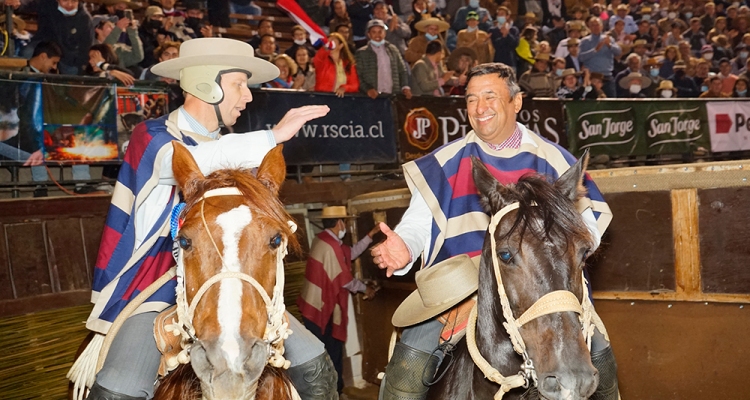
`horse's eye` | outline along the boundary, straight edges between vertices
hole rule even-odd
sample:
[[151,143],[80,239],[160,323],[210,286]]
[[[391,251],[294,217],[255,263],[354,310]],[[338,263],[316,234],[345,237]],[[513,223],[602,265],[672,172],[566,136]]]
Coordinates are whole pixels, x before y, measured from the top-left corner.
[[592,253],[590,249],[585,249],[583,253],[582,260],[582,262],[586,262],[585,261]]
[[192,244],[191,240],[187,238],[180,236],[178,239],[179,246],[184,250],[188,250],[191,248]]
[[276,249],[280,246],[282,242],[282,238],[281,234],[277,233],[277,234],[273,236],[270,240],[270,246],[272,249]]
[[505,262],[505,263],[509,262],[512,257],[511,253],[507,251],[500,251],[498,254],[501,261]]

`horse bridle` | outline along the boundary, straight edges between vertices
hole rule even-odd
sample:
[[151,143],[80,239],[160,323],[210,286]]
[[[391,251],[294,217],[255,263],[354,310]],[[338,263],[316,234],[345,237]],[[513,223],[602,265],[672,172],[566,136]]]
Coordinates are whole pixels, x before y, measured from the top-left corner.
[[[285,316],[285,308],[283,295],[284,281],[285,277],[283,259],[287,252],[287,240],[283,239],[282,244],[277,248],[276,269],[276,280],[271,297],[256,279],[249,275],[238,271],[227,271],[218,273],[204,282],[198,290],[190,303],[187,302],[184,275],[184,268],[181,255],[182,249],[179,249],[177,260],[177,322],[174,328],[181,336],[181,345],[183,349],[178,357],[178,361],[183,364],[189,362],[189,355],[192,344],[200,340],[195,335],[195,330],[192,324],[195,310],[202,297],[211,286],[225,279],[239,279],[250,284],[259,293],[265,304],[268,318],[263,337],[263,341],[269,349],[268,365],[279,368],[289,368],[290,362],[283,357],[284,349],[283,342],[292,332],[289,328]],[[224,260],[210,231],[204,213],[205,200],[211,197],[224,196],[243,196],[242,192],[236,187],[228,187],[209,190],[199,199],[201,220],[214,247],[224,266]],[[296,224],[292,221],[287,221],[292,231],[296,231]]]
[[488,230],[490,235],[493,270],[495,275],[502,308],[503,315],[506,320],[503,324],[510,337],[514,350],[523,357],[524,361],[518,374],[505,377],[481,355],[476,345],[477,304],[472,308],[467,329],[467,342],[470,354],[473,360],[487,378],[501,386],[495,396],[495,400],[501,399],[506,392],[518,387],[528,387],[531,380],[537,386],[537,377],[533,361],[528,355],[524,341],[520,334],[520,327],[529,322],[541,316],[555,313],[572,311],[578,314],[582,327],[582,331],[589,349],[591,349],[591,338],[596,327],[606,338],[607,334],[602,322],[594,310],[590,300],[585,275],[583,279],[583,295],[581,303],[572,291],[559,290],[548,293],[540,298],[521,315],[518,319],[514,318],[506,292],[502,282],[497,251],[497,246],[494,233],[502,218],[510,212],[521,207],[517,201],[504,207],[492,216]]

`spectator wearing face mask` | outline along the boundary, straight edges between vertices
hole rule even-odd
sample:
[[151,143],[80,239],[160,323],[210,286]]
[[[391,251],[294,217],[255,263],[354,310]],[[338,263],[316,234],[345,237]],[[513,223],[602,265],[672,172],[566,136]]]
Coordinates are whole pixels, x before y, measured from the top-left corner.
[[492,45],[490,35],[486,32],[479,29],[479,14],[471,10],[466,17],[466,21],[467,25],[466,29],[459,31],[457,37],[457,48],[465,47],[473,49],[477,55],[480,64],[491,62],[494,56],[494,48]]
[[139,28],[139,37],[143,46],[144,58],[139,65],[144,68],[148,68],[155,64],[157,61],[154,55],[154,51],[159,45],[159,41],[157,38],[160,32],[163,32],[163,25],[162,23],[165,17],[161,8],[156,6],[150,6],[145,10],[144,19]]
[[58,65],[59,72],[63,74],[76,75],[81,74],[82,68],[88,61],[88,50],[93,42],[94,36],[93,24],[90,15],[78,0],[40,0],[37,5],[38,21],[38,29],[30,44],[25,50],[28,54],[23,55],[29,59],[34,48],[40,41],[54,41],[62,48],[63,54]]
[[415,27],[421,34],[411,39],[406,50],[404,58],[411,66],[421,59],[425,54],[428,43],[433,41],[437,41],[442,44],[444,53],[447,57],[448,52],[443,39],[440,34],[448,30],[450,24],[437,18],[426,18],[415,24]]
[[186,26],[193,30],[195,37],[199,38],[206,37],[213,37],[213,27],[204,20],[204,10],[203,2],[199,1],[193,0],[184,2],[185,6],[185,20],[184,22]]
[[669,80],[662,80],[656,88],[655,93],[653,97],[658,98],[671,98],[675,97],[675,91],[673,83]]
[[702,59],[708,62],[712,71],[718,71],[718,59],[715,58],[714,48],[710,45],[704,45],[701,49],[700,53]]
[[617,97],[627,97],[627,90],[630,88],[627,86],[621,86],[620,84],[623,79],[631,74],[631,73],[636,72],[644,76],[644,72],[641,67],[642,60],[640,56],[636,54],[630,54],[626,60],[627,67],[615,76],[614,81],[617,86]]
[[507,7],[502,6],[497,9],[494,25],[490,30],[491,41],[494,48],[494,62],[501,62],[515,69],[517,66],[517,60],[515,50],[518,45],[519,39],[519,33],[518,28],[514,26],[511,17],[511,13]]
[[303,27],[299,25],[295,25],[292,29],[292,35],[294,43],[283,53],[294,59],[296,56],[297,51],[301,46],[307,49],[310,55],[314,56],[315,53],[315,49],[309,41],[307,31]]
[[653,57],[649,57],[643,65],[643,69],[646,75],[651,81],[651,85],[647,93],[648,97],[656,97],[656,90],[658,90],[658,87],[665,79],[660,76],[660,69],[662,65],[659,58]]
[[549,79],[553,84],[553,88],[556,88],[560,87],[563,73],[566,68],[566,60],[562,58],[555,58],[552,63],[552,67],[549,73]]
[[367,33],[370,40],[368,45],[357,50],[355,56],[359,81],[359,91],[373,99],[382,94],[392,95],[402,92],[408,100],[413,96],[408,82],[409,78],[404,62],[397,48],[385,40],[387,25],[379,19],[372,19],[367,26]]
[[735,47],[735,53],[736,57],[731,60],[732,68],[732,73],[739,76],[743,71],[746,65],[750,53],[747,46],[743,43],[742,43]]
[[477,13],[478,29],[488,32],[492,25],[489,11],[479,5],[479,0],[469,0],[466,6],[459,8],[453,20],[451,28],[455,33],[467,28],[467,18],[470,12]]
[[440,18],[437,12],[435,3],[427,0],[412,0],[412,14],[406,19],[411,31],[412,38],[417,36],[419,32],[416,28],[416,24],[424,19],[431,18]]
[[643,75],[639,72],[632,72],[620,80],[618,87],[624,89],[621,95],[618,95],[618,98],[647,98],[646,94],[644,90],[650,86],[651,80]]
[[748,98],[748,86],[750,86],[750,81],[743,77],[744,78],[738,78],[735,82],[731,97],[736,98]]

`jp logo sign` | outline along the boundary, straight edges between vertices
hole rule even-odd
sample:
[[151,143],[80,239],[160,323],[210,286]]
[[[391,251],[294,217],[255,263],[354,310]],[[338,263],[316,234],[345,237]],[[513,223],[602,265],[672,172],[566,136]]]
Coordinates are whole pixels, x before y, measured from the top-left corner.
[[413,109],[407,114],[404,123],[403,130],[407,137],[408,142],[415,147],[421,150],[429,150],[438,138],[438,126],[437,121],[433,114],[423,106],[419,108]]

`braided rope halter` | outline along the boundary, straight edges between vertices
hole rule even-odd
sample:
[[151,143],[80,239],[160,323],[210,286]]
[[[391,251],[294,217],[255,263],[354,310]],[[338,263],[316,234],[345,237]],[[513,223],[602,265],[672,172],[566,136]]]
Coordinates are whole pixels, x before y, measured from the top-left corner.
[[[250,284],[259,293],[266,307],[267,321],[263,337],[263,341],[268,348],[268,355],[267,364],[274,367],[287,369],[291,363],[283,357],[284,347],[283,342],[292,332],[285,317],[285,308],[283,294],[285,276],[284,271],[283,259],[287,252],[287,239],[283,239],[281,245],[277,248],[276,265],[276,282],[270,297],[265,290],[255,278],[242,272],[234,271],[221,272],[206,280],[198,290],[190,303],[187,302],[184,269],[181,247],[176,246],[177,271],[176,302],[177,322],[164,328],[181,337],[180,342],[182,349],[173,362],[183,364],[190,362],[190,351],[193,344],[200,339],[195,336],[193,321],[195,309],[205,293],[211,286],[225,279],[239,279]],[[204,205],[207,198],[219,196],[244,195],[237,187],[230,187],[210,190],[206,192],[200,200],[200,214],[203,225],[224,266],[224,260],[208,227],[204,213]],[[293,221],[287,221],[291,229],[295,233],[297,226]]]
[[520,333],[520,327],[529,322],[541,316],[554,313],[571,311],[577,313],[582,326],[582,332],[589,350],[591,349],[591,339],[596,327],[609,340],[606,330],[601,320],[595,311],[590,301],[586,279],[583,277],[583,290],[582,303],[578,302],[576,295],[570,291],[564,290],[553,291],[541,297],[518,318],[514,318],[506,292],[502,282],[494,233],[503,217],[510,212],[519,208],[519,203],[515,202],[504,207],[492,216],[488,230],[491,240],[491,248],[493,269],[497,283],[497,288],[501,303],[503,315],[506,321],[503,325],[510,337],[514,350],[523,357],[524,361],[518,374],[505,377],[482,356],[476,344],[477,305],[475,304],[471,311],[467,328],[467,344],[472,360],[488,379],[500,385],[499,389],[494,396],[494,400],[501,400],[505,393],[515,388],[528,386],[531,380],[537,386],[537,377],[533,361],[528,355],[524,341]]

